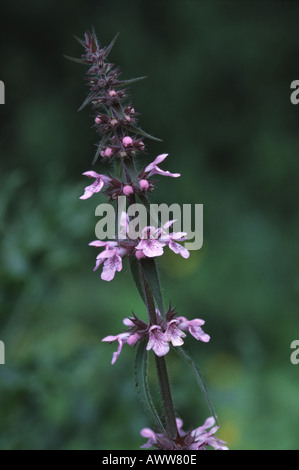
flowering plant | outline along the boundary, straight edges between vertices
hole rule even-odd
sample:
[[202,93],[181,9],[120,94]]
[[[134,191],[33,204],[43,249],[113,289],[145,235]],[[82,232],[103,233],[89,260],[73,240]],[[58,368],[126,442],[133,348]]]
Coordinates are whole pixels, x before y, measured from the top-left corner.
[[[205,322],[198,318],[190,320],[179,314],[171,306],[165,312],[155,258],[163,255],[166,245],[175,253],[187,259],[191,253],[180,243],[186,240],[186,233],[172,230],[175,220],[170,220],[163,224],[158,221],[156,225],[143,226],[137,237],[132,235],[129,215],[123,211],[118,216],[120,228],[118,235],[109,241],[96,240],[89,244],[102,250],[96,257],[95,271],[103,264],[101,278],[105,281],[111,281],[122,268],[124,258],[128,259],[132,275],[147,310],[147,321],[142,320],[135,315],[125,318],[123,322],[127,330],[114,336],[110,335],[103,338],[104,343],[118,342],[117,351],[113,353],[112,365],[118,358],[125,343],[134,348],[138,343],[136,357],[136,381],[141,401],[155,429],[143,428],[140,434],[149,440],[142,447],[154,447],[160,449],[183,449],[202,450],[208,447],[216,449],[226,449],[226,444],[215,437],[218,426],[214,413],[211,407],[212,416],[200,427],[186,432],[182,431],[182,421],[175,414],[165,358],[172,346],[189,364],[206,394],[197,366],[182,348],[187,331],[198,341],[207,342],[211,339],[201,328]],[[91,179],[92,183],[86,187],[80,199],[87,199],[103,190],[109,201],[114,201],[121,196],[127,198],[129,205],[138,202],[149,208],[149,193],[155,190],[154,175],[176,178],[181,174],[161,169],[160,166],[168,155],[164,153],[156,157],[153,162],[143,166],[142,170],[137,170],[140,155],[145,153],[144,138],[159,140],[142,130],[138,125],[138,114],[129,101],[128,85],[145,77],[122,81],[118,68],[107,60],[117,36],[113,40],[108,47],[101,48],[94,31],[85,33],[84,40],[77,39],[84,49],[81,59],[70,59],[88,66],[86,77],[89,93],[79,110],[90,104],[94,112],[94,129],[100,136],[93,163],[94,165],[100,157],[114,166],[114,173],[100,174],[90,169],[82,174]],[[150,349],[154,354],[164,414],[162,419],[156,409],[147,383],[147,362]]]

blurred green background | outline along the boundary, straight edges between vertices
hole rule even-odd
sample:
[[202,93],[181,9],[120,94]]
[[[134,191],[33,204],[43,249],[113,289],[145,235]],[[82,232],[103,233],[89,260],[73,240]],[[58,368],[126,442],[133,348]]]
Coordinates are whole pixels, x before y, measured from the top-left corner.
[[[85,67],[65,60],[63,55],[80,56],[83,51],[72,35],[81,37],[93,24],[102,45],[107,45],[118,31],[120,36],[109,58],[121,68],[124,78],[146,75],[150,78],[131,87],[132,102],[141,115],[140,126],[164,141],[159,143],[147,141],[148,163],[159,153],[170,153],[163,168],[183,174],[178,180],[160,178],[153,201],[204,204],[204,246],[185,261],[168,250],[159,260],[165,302],[175,304],[182,315],[206,319],[205,331],[212,336],[209,345],[186,339],[186,348],[196,360],[208,386],[221,427],[218,434],[233,449],[298,449],[299,419],[298,367],[290,362],[290,342],[299,337],[298,313],[299,267],[298,239],[299,107],[290,104],[290,83],[299,78],[299,6],[297,2],[164,0],[156,1],[31,1],[4,1],[1,5],[0,79],[6,84],[6,104],[0,107],[1,127],[1,162],[0,209],[1,251],[0,338],[6,345],[6,365],[0,366],[0,449],[136,449],[145,442],[139,434],[141,428],[150,425],[139,404],[133,379],[135,350],[126,346],[113,368],[110,363],[115,346],[100,342],[105,335],[122,332],[122,319],[133,312],[145,319],[145,312],[126,265],[111,283],[100,280],[100,272],[93,273],[96,251],[87,244],[95,238],[95,207],[106,199],[100,195],[83,202],[79,200],[87,181],[80,174],[91,169],[97,137],[92,128],[91,110],[76,111],[88,92],[83,83]],[[193,377],[176,356],[169,355],[169,367],[178,415],[184,420],[185,427],[201,425],[209,413]],[[150,374],[151,387],[156,392],[155,376]]]

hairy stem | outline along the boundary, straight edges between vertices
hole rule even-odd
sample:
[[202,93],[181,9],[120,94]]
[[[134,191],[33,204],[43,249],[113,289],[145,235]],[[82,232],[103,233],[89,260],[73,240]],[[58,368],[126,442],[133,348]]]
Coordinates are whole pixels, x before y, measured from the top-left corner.
[[[170,438],[175,439],[178,434],[176,423],[176,418],[173,403],[170,386],[166,365],[165,357],[159,357],[155,355],[155,359],[158,378],[161,396],[164,409],[165,421],[165,425],[166,431]],[[143,269],[141,264],[141,272],[142,282],[146,304],[150,322],[153,324],[157,324],[157,318],[154,299],[153,295],[145,278]]]

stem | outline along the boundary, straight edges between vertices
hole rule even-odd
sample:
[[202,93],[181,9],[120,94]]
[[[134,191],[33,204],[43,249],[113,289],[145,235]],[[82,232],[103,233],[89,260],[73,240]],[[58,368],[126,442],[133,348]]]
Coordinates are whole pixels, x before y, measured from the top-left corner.
[[[166,362],[164,357],[159,357],[155,355],[155,359],[162,402],[163,403],[165,418],[165,425],[166,431],[170,438],[174,439],[177,437],[178,433],[176,422],[176,418],[173,403],[168,375],[166,366]],[[142,282],[149,319],[152,324],[157,324],[157,319],[155,305],[153,295],[146,280],[141,264],[140,262],[140,267]]]

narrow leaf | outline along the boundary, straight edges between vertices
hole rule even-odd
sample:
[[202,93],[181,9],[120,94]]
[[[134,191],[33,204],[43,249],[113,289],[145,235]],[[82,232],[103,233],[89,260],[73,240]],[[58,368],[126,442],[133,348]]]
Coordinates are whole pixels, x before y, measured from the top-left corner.
[[120,80],[118,83],[118,85],[125,85],[132,84],[141,80],[148,78],[147,76],[143,76],[135,78],[126,80]]
[[99,142],[97,145],[97,152],[96,150],[95,156],[93,160],[92,164],[93,166],[96,162],[100,154],[101,150],[105,145],[109,137],[108,135],[105,135]]
[[211,414],[214,418],[217,425],[217,418],[209,396],[209,394],[198,367],[196,364],[186,351],[181,347],[173,347],[173,348],[180,357],[182,357],[191,368],[197,382],[202,391],[203,394],[205,398]]
[[164,315],[164,307],[162,294],[156,264],[155,260],[152,258],[146,258],[140,260],[145,277],[148,284],[152,292],[157,304],[157,306],[162,316]]
[[109,45],[105,50],[105,57],[106,59],[109,54],[117,39],[119,35],[119,32],[118,32],[113,39]]
[[77,58],[69,57],[71,56],[64,55],[65,58],[71,61],[82,64],[86,65],[90,65],[89,64],[86,60]]
[[94,94],[89,94],[80,107],[79,106],[78,112],[82,110],[85,107],[93,100],[96,98],[97,94],[93,93]]
[[151,135],[144,131],[140,128],[138,128],[134,126],[128,126],[128,129],[133,132],[137,134],[155,141],[162,142],[162,139],[160,139]]
[[146,342],[142,341],[139,345],[137,349],[135,364],[135,377],[136,385],[138,396],[145,411],[152,423],[156,430],[160,432],[165,433],[164,428],[153,402],[148,385],[147,377],[148,359],[148,352],[146,349]]
[[86,43],[82,40],[76,36],[74,35],[72,36],[85,48],[86,47]]

